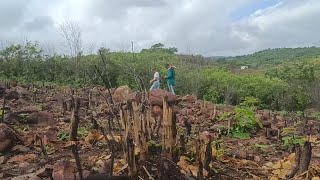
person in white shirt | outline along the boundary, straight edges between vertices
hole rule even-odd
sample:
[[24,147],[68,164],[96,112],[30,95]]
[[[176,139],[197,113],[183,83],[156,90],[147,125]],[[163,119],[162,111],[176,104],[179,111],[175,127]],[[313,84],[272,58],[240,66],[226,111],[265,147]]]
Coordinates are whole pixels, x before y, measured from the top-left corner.
[[154,89],[159,89],[160,87],[160,75],[158,71],[154,68],[153,67],[152,72],[154,72],[154,75],[152,80],[150,80],[150,84],[152,84],[152,86],[151,86],[149,91],[156,90]]

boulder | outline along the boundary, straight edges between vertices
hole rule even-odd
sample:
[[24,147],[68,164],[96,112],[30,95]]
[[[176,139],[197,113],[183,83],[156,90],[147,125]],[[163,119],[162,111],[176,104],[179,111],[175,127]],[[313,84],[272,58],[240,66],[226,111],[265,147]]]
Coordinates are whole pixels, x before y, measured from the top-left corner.
[[8,89],[6,91],[6,98],[7,100],[11,100],[15,99],[15,100],[19,99],[19,93],[17,91]]
[[29,117],[26,118],[26,122],[32,124],[50,125],[53,125],[55,122],[54,118],[52,114],[46,111],[41,111],[39,112],[34,112],[27,116]]
[[27,114],[31,113],[39,111],[38,110],[38,108],[34,106],[28,106],[24,107],[16,113],[20,113],[18,114],[22,113],[29,113]]
[[114,92],[112,96],[114,101],[117,102],[124,103],[122,102],[127,102],[129,96],[130,90],[131,89],[127,86],[122,86],[118,88],[114,91]]
[[142,94],[141,92],[131,92],[130,94],[129,92],[128,98],[128,102],[132,103],[133,102],[139,102],[137,103],[141,102]]
[[17,87],[14,88],[15,91],[19,93],[20,97],[26,100],[29,100],[31,97],[31,93],[25,88],[17,86]]
[[73,180],[74,178],[74,172],[75,168],[72,165],[68,160],[63,160],[59,162],[58,161],[55,165],[54,163],[52,175],[53,179],[58,180]]
[[159,89],[154,90],[150,91],[149,96],[149,103],[152,105],[156,105],[162,107],[163,105],[163,98],[166,97],[167,97],[167,100],[170,105],[171,103],[171,105],[176,103],[177,96],[167,91]]
[[179,106],[186,108],[192,108],[193,106],[194,105],[190,102],[181,101],[179,104]]
[[7,123],[14,124],[19,122],[20,118],[18,113],[14,112],[13,113],[10,109],[9,111],[6,111],[4,117],[4,122]]
[[2,153],[8,150],[13,147],[16,142],[16,135],[14,134],[12,129],[5,124],[3,123],[1,123],[0,126],[0,153]]
[[187,95],[183,97],[182,96],[182,101],[191,103],[195,103],[197,101],[197,97],[193,95]]

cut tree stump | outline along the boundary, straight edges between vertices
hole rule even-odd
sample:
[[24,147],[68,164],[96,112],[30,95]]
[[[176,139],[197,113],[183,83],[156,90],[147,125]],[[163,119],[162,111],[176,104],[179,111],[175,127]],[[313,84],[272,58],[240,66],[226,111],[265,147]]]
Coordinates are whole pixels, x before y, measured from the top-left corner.
[[162,154],[166,157],[171,160],[173,159],[173,154],[174,146],[176,142],[176,137],[177,131],[176,127],[175,116],[173,113],[173,105],[169,105],[167,101],[167,97],[163,98],[163,123],[162,142]]

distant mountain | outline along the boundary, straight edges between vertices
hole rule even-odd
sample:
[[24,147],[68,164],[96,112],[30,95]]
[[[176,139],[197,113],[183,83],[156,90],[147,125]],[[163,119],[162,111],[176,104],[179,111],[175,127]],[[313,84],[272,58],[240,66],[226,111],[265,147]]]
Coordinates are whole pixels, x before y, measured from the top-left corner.
[[[234,66],[238,66],[245,65],[254,68],[263,68],[277,65],[289,62],[294,62],[302,60],[308,58],[316,58],[320,57],[320,47],[305,47],[301,48],[282,48],[268,49],[257,52],[252,54],[225,58],[215,59],[218,63],[223,64]],[[229,60],[227,61],[224,60]]]
[[221,60],[226,59],[231,57],[229,56],[211,56],[206,58],[209,58],[207,59],[214,60]]

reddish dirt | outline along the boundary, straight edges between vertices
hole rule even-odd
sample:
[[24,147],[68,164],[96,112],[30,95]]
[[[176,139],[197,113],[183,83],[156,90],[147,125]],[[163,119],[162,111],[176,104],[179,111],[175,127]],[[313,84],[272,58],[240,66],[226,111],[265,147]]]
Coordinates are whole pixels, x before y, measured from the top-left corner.
[[[68,160],[72,167],[72,173],[77,173],[75,160],[70,147],[67,136],[70,130],[70,112],[63,110],[63,101],[67,102],[72,91],[66,88],[35,87],[29,90],[21,86],[9,88],[10,96],[6,103],[5,114],[5,123],[16,133],[17,139],[15,145],[10,149],[0,153],[0,179],[50,179],[53,166],[62,160]],[[266,136],[266,127],[252,133],[250,139],[244,140],[232,138],[225,135],[214,146],[219,146],[220,151],[213,152],[213,161],[210,165],[211,169],[205,179],[270,179],[274,174],[272,167],[267,167],[268,163],[273,165],[289,156],[294,150],[283,147],[283,141],[277,138],[277,135]],[[100,131],[91,131],[93,119],[97,120],[100,126],[107,127],[107,121],[110,111],[106,102],[108,95],[106,89],[96,87],[79,89],[73,93],[82,98],[82,103],[80,111],[80,127],[78,131],[79,143],[79,151],[82,167],[86,174],[109,173],[111,152],[107,142]],[[179,134],[184,132],[188,121],[192,128],[190,137],[186,145],[186,153],[181,155],[190,158],[190,168],[197,167],[197,163],[193,158],[195,152],[194,145],[196,130],[207,131],[214,134],[220,126],[228,126],[226,121],[217,121],[226,112],[233,112],[234,106],[217,105],[199,100],[193,96],[177,97],[175,110],[177,114],[177,125]],[[266,110],[261,110],[256,112],[258,119],[262,122],[266,121],[270,122],[271,130],[281,130],[293,123],[302,135],[312,135],[314,141],[313,146],[313,153],[310,168],[320,167],[320,148],[319,144],[320,136],[320,121],[315,119],[309,119],[292,115],[283,116],[279,113]],[[156,138],[150,147],[146,161],[138,162],[138,174],[141,179],[149,179],[148,173],[155,179],[159,178],[161,167],[165,161],[168,165],[168,179],[196,179],[192,172],[182,173],[183,167],[179,166],[181,154],[173,160],[164,159],[161,155],[161,144]],[[128,173],[125,165],[121,143],[116,145],[114,171],[116,175],[124,175]],[[37,134],[42,138],[48,155],[48,160],[43,154],[38,141],[34,138]],[[162,113],[158,106],[154,106],[154,116]],[[320,168],[309,175],[315,177],[320,176]],[[65,171],[66,176],[71,172]],[[4,104],[1,98],[0,105]],[[90,91],[90,104],[88,93]],[[94,142],[89,143],[88,138]],[[47,171],[41,170],[46,167]],[[15,92],[19,94],[18,98]]]

